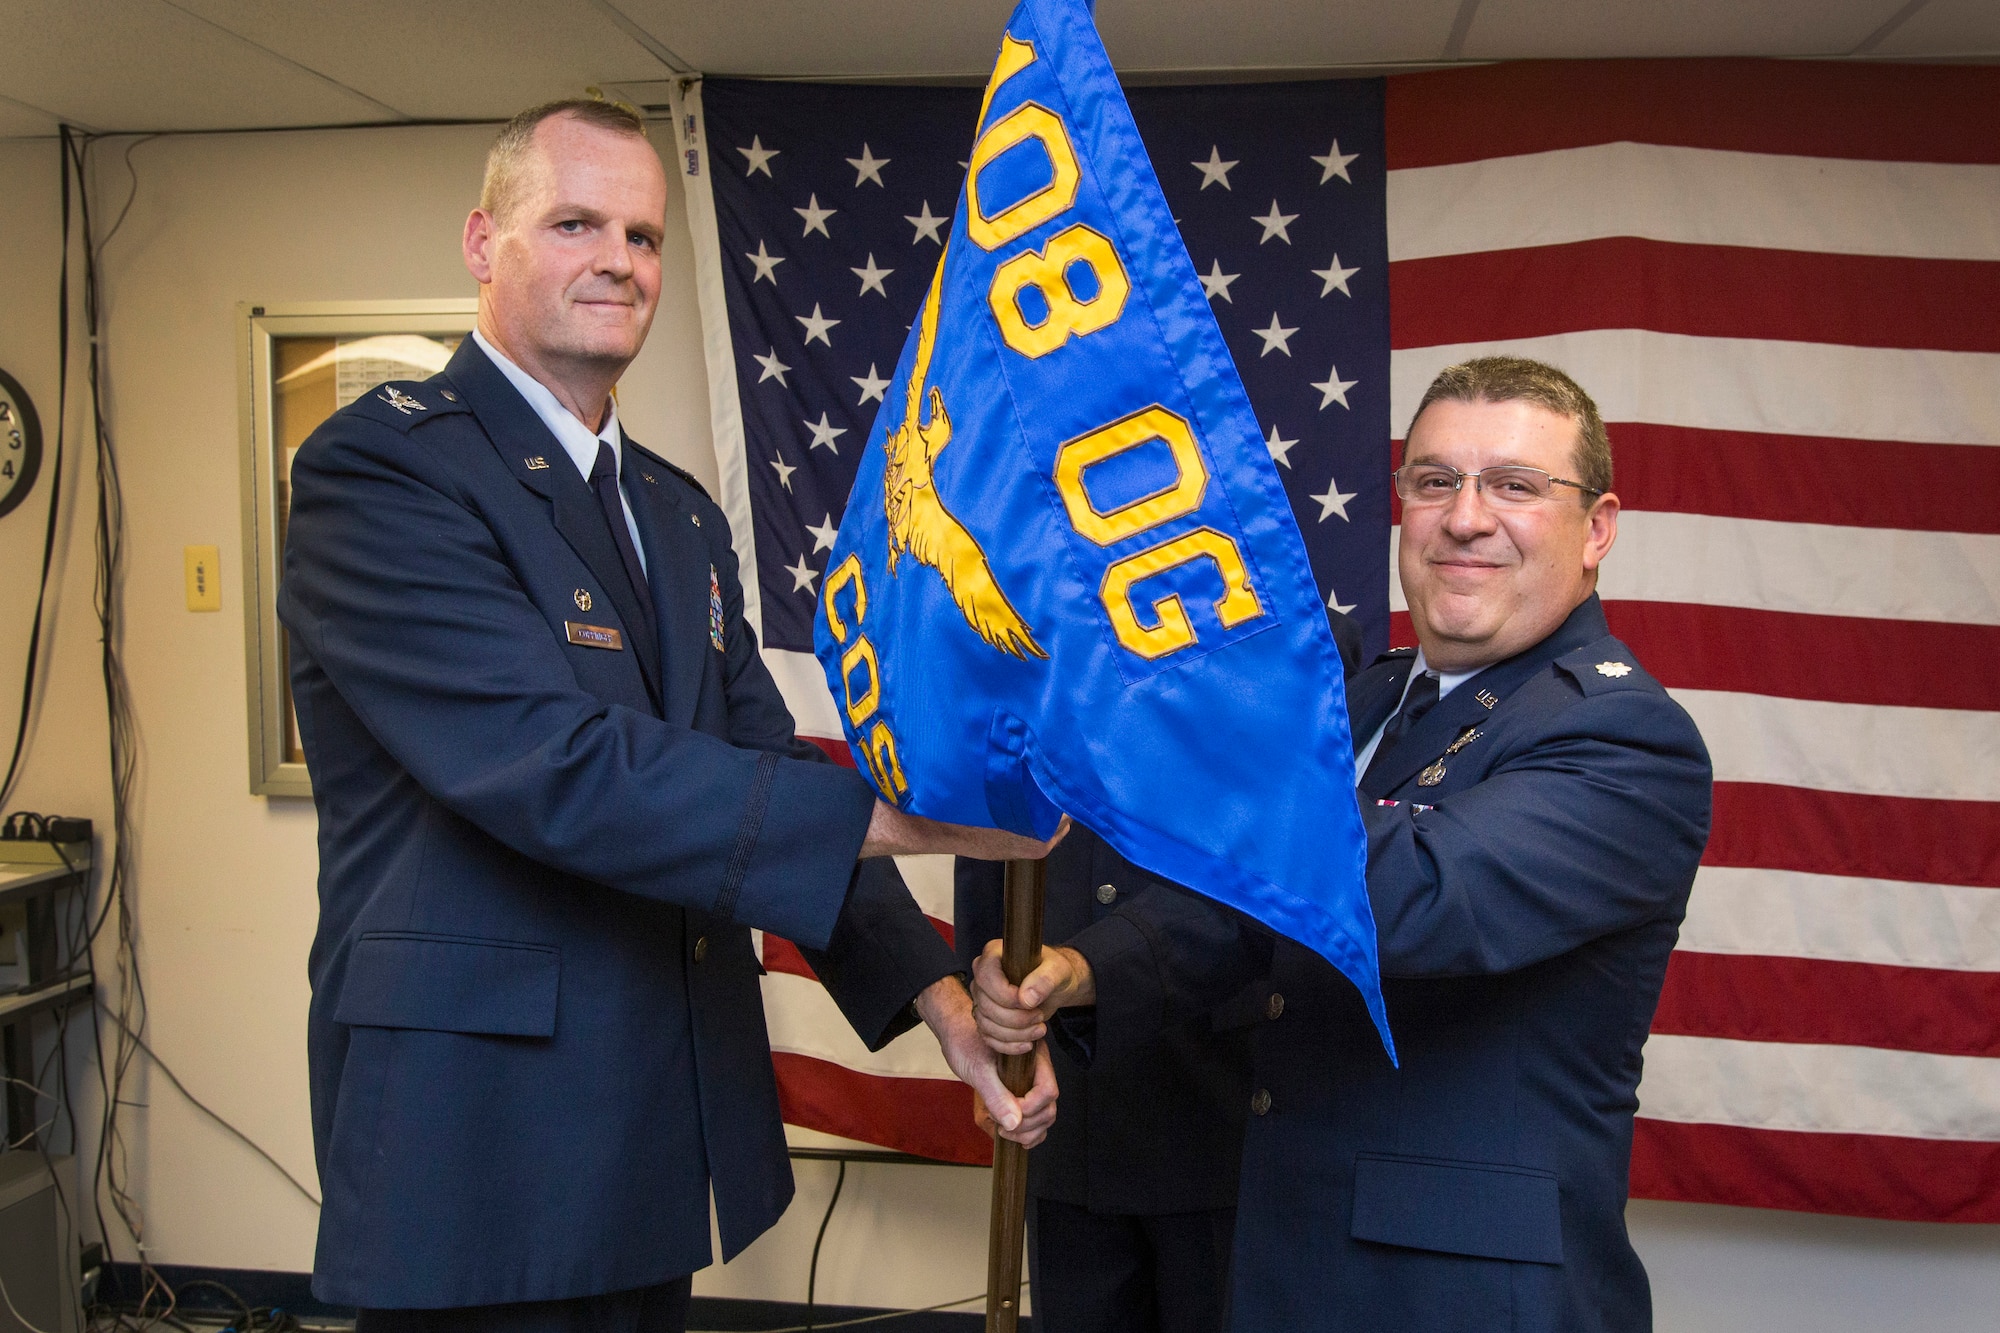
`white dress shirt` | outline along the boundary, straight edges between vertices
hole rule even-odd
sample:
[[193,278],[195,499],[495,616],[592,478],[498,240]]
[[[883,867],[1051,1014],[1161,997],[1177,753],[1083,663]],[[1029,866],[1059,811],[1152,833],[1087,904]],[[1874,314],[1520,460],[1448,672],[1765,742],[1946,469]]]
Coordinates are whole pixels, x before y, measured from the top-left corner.
[[[1355,769],[1357,780],[1366,773],[1390,721],[1401,711],[1403,701],[1419,675],[1429,671],[1423,655],[1419,650],[1396,708],[1375,732],[1357,756]],[[1457,672],[1432,672],[1439,680],[1439,704],[1452,690],[1485,668],[1479,668],[1471,671]]]
[[[594,433],[554,396],[550,390],[510,360],[476,330],[472,334],[474,340],[513,385],[556,438],[588,484],[602,442],[610,444],[622,476],[622,437],[618,423],[615,400],[609,403],[603,427]],[[620,485],[619,496],[631,540],[644,573],[647,569],[647,557],[628,498]]]

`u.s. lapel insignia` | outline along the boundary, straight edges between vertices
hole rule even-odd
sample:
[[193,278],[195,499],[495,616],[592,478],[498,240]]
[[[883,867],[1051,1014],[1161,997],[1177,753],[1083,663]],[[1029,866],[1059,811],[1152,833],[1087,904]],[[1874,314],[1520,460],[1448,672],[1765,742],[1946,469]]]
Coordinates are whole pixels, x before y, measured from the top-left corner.
[[582,588],[577,588],[573,593],[573,601],[580,611],[587,612],[592,608],[593,599],[590,593]]
[[711,643],[716,651],[726,651],[723,605],[719,584],[719,578],[715,567],[712,563],[709,568],[710,579],[709,600],[709,624]]
[[407,416],[413,411],[428,411],[426,405],[391,385],[385,385],[383,394],[378,399],[388,404]]
[[1475,696],[1476,701],[1489,711],[1496,707],[1500,698],[1487,689],[1481,689]]
[[1595,669],[1599,674],[1611,678],[1620,678],[1630,673],[1632,669],[1630,665],[1622,662],[1614,661],[1607,661],[1596,664]]
[[641,470],[641,475],[644,481],[648,483],[657,485],[657,479],[653,474]]
[[545,470],[550,466],[544,456],[532,456],[524,458],[524,464],[528,470]]
[[1447,773],[1446,760],[1457,753],[1479,737],[1480,733],[1476,726],[1466,728],[1451,744],[1441,756],[1419,774],[1417,781],[1419,786],[1434,787],[1441,784]]

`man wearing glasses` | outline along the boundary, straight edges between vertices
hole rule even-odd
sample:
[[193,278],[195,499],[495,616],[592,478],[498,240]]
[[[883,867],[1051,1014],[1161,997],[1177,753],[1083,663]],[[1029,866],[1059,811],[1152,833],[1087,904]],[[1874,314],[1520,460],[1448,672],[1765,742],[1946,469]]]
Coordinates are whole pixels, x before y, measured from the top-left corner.
[[1485,358],[1446,369],[1423,396],[1395,480],[1403,511],[1398,567],[1419,648],[1389,653],[1351,681],[1349,696],[1384,988],[1401,1067],[1388,1063],[1354,989],[1312,953],[1221,909],[1150,914],[1136,901],[1055,949],[1017,991],[1006,983],[991,949],[977,967],[980,1026],[998,1050],[1020,1049],[1052,1025],[1058,1041],[1106,1053],[1268,971],[1275,990],[1258,1036],[1234,1250],[1232,1327],[1251,1330],[1648,1330],[1650,1287],[1623,1223],[1641,1051],[1709,826],[1711,767],[1695,725],[1609,631],[1595,586],[1618,529],[1608,439],[1593,401],[1560,370],[1515,358]]

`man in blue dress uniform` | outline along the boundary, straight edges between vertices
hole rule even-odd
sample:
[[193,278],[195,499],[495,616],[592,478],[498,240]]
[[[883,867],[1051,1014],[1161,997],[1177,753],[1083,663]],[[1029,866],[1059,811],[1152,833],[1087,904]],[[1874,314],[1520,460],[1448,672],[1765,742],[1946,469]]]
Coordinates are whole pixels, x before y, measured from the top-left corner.
[[922,1018],[1012,1137],[1035,1142],[1053,1114],[1052,1074],[1017,1101],[999,1083],[953,959],[885,857],[924,850],[1001,857],[1046,854],[1042,843],[910,818],[876,801],[864,780],[800,741],[748,628],[725,516],[690,477],[622,436],[610,390],[641,347],[659,296],[665,174],[634,113],[576,100],[525,111],[497,139],[462,248],[480,290],[478,328],[436,378],[374,389],[317,429],[296,457],[281,601],[297,713],[320,817],[320,923],[310,962],[309,1046],[317,1159],[325,1196],[313,1289],[322,1299],[361,1307],[360,1330],[657,1331],[683,1327],[691,1272],[710,1263],[710,1193],[726,1259],[774,1223],[792,1194],[750,931],[769,928],[801,944],[863,1041],[877,1048]]
[[1349,694],[1385,997],[1402,1064],[1389,1064],[1355,990],[1313,954],[1218,908],[1165,912],[1136,901],[1054,949],[1016,991],[990,948],[975,973],[981,1025],[1000,1050],[1025,1049],[1055,1013],[1057,1038],[1108,1061],[1146,1034],[1269,972],[1274,1019],[1259,1026],[1234,1250],[1232,1327],[1246,1333],[1270,1330],[1647,1330],[1650,1289],[1623,1222],[1642,1048],[1709,826],[1711,770],[1695,725],[1608,630],[1594,584],[1617,531],[1608,442],[1594,403],[1561,371],[1515,358],[1488,358],[1447,369],[1423,397],[1395,483],[1403,504],[1399,572],[1420,647],[1388,654],[1351,681]]

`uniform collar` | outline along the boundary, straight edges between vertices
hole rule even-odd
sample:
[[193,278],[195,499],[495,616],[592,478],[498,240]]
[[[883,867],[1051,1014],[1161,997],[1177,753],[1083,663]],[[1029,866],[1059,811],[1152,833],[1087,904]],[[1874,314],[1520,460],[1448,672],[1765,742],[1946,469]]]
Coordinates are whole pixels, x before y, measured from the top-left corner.
[[622,474],[623,453],[615,399],[609,402],[603,427],[594,433],[554,396],[551,390],[509,359],[475,328],[472,337],[478,347],[507,379],[556,439],[587,482],[595,464],[601,442],[610,444]]

